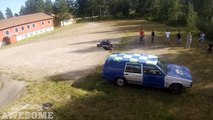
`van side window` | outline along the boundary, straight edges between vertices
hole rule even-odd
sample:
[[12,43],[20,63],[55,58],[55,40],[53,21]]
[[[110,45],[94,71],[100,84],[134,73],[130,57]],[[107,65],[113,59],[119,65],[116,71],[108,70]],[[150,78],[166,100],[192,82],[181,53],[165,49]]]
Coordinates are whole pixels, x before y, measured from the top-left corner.
[[125,70],[125,72],[132,73],[136,73],[141,74],[141,65],[139,64],[131,64],[127,63]]
[[144,65],[143,72],[144,74],[151,75],[161,75],[162,74],[161,71],[154,66],[146,65]]

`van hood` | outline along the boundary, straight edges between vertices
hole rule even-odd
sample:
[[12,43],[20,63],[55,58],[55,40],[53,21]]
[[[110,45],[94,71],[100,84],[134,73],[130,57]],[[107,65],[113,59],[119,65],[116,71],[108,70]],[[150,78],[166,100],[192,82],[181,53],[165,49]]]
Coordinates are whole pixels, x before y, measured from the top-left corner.
[[192,77],[189,69],[186,67],[173,64],[168,64],[168,68],[167,75],[175,77],[182,78],[189,80],[193,81],[192,80]]

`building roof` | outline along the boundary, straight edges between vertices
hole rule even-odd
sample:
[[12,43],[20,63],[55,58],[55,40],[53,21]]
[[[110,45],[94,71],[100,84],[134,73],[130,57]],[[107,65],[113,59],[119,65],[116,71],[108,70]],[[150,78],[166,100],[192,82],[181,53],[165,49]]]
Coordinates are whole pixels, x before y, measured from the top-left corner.
[[156,65],[158,61],[158,57],[154,55],[143,54],[139,54],[125,53],[115,53],[111,54],[108,58],[108,60],[118,61],[119,62],[123,61],[128,62],[138,63],[142,63]]
[[53,17],[44,13],[40,13],[42,12],[38,13],[37,13],[25,15],[16,17],[8,18],[9,19],[0,20],[0,30],[3,29],[9,28],[11,27],[20,25],[29,23],[42,20],[49,19],[53,18]]

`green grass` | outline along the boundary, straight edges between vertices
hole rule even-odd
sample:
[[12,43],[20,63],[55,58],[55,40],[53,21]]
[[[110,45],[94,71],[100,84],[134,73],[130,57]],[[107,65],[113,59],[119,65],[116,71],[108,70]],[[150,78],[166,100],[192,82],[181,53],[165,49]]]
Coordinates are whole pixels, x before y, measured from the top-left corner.
[[116,86],[112,84],[102,81],[101,76],[102,68],[98,67],[94,73],[89,75],[80,81],[76,82],[72,86],[67,82],[58,82],[46,81],[30,84],[28,87],[28,94],[17,103],[20,104],[25,102],[33,105],[37,104],[41,105],[43,103],[48,102],[53,103],[54,107],[50,110],[54,112],[54,118],[66,120],[73,119],[130,119],[143,119],[154,120],[152,119],[161,120],[193,120],[208,119],[212,119],[213,106],[212,101],[213,94],[212,93],[212,88],[205,86],[203,87],[198,84],[191,89],[186,90],[183,94],[179,95],[173,95],[168,92],[169,91],[149,88],[143,88],[140,86],[136,86],[130,85],[126,87],[122,88]]
[[[168,62],[186,66],[190,68],[193,78],[193,87],[186,90],[181,95],[172,95],[167,90],[163,90],[131,85],[121,88],[110,83],[104,82],[102,79],[102,65],[98,67],[94,72],[83,78],[75,82],[71,86],[71,81],[55,82],[60,80],[36,82],[28,85],[27,95],[14,104],[21,104],[25,102],[31,104],[40,104],[47,102],[51,102],[53,105],[52,111],[54,112],[54,118],[66,120],[98,119],[114,120],[112,119],[139,120],[213,120],[213,79],[212,75],[213,71],[213,55],[207,54],[205,50],[200,48],[197,42],[193,42],[193,48],[187,49],[171,46],[167,54],[162,54],[160,57],[164,59]],[[164,38],[163,34],[167,26],[161,24],[144,21],[146,22],[133,23],[144,27],[148,32],[154,28],[157,29],[159,37],[159,44],[163,42]],[[118,51],[122,51],[125,46],[134,39],[126,39],[137,34],[135,33],[138,29],[133,28],[125,32]],[[171,28],[173,34],[175,34],[177,29],[175,28]],[[174,40],[171,44],[175,44]],[[10,110],[9,106],[6,110]],[[127,24],[134,24],[132,23],[124,23]]]

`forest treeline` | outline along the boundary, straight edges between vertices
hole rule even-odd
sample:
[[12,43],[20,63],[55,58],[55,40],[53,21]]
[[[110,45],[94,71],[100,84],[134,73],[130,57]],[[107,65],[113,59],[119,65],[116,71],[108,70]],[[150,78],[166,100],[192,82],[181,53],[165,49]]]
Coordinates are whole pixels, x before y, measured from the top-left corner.
[[[59,20],[67,19],[72,16],[68,15],[70,14],[79,17],[87,17],[96,16],[101,19],[112,18],[131,18],[142,17],[147,19],[156,21],[160,22],[174,26],[181,26],[186,27],[192,29],[198,29],[204,31],[209,37],[213,38],[213,0],[56,0],[53,2],[50,0],[27,0],[24,6],[21,6],[19,14],[22,15],[38,12],[45,12],[49,14],[53,13],[57,16]],[[6,18],[14,16],[9,12],[13,12],[7,7],[6,14]],[[0,10],[0,19],[5,18]],[[16,12],[15,16],[19,15],[18,14]]]

